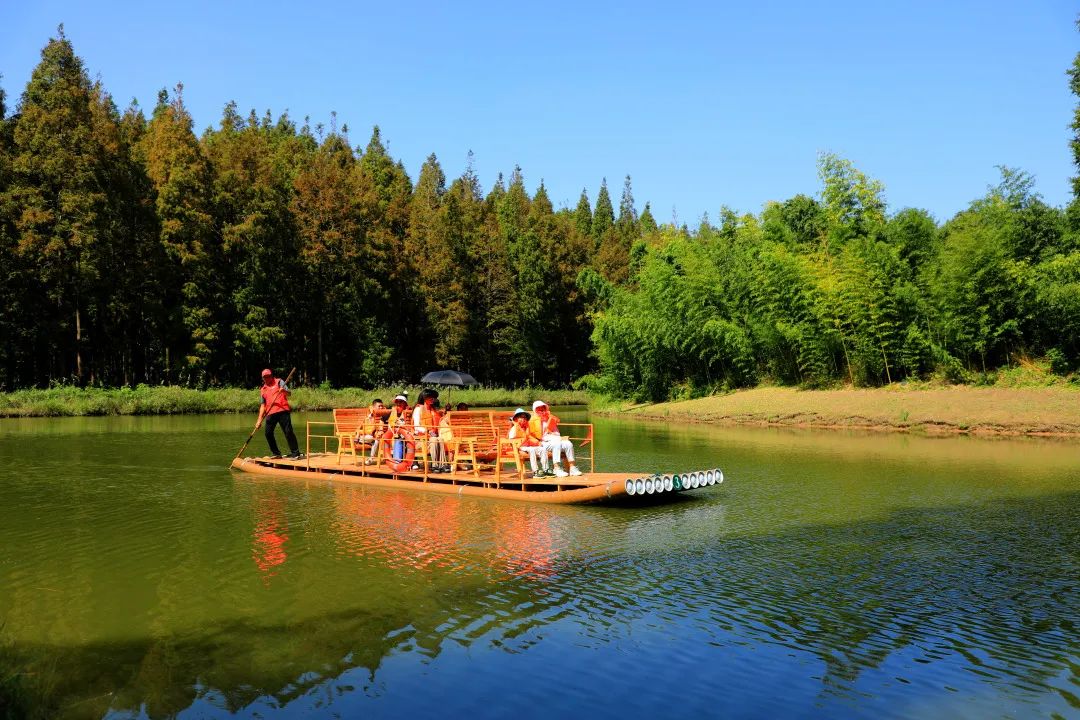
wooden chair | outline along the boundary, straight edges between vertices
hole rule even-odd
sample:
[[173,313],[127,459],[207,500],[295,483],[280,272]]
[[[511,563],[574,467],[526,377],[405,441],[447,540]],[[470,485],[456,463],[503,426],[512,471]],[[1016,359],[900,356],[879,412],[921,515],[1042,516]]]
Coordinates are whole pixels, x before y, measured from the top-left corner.
[[[358,456],[356,451],[359,447],[363,456],[372,447],[368,443],[357,443],[355,438],[363,428],[369,412],[368,408],[340,408],[333,410],[334,433],[338,442],[337,461],[340,465],[342,455],[347,453],[353,456],[353,465],[358,464]],[[381,458],[382,450],[380,445],[376,450],[376,457]]]
[[448,441],[448,446],[457,441],[469,441],[471,455],[470,459],[475,472],[487,464],[489,470],[494,468],[492,464],[498,453],[497,441],[498,436],[493,430],[490,411],[452,411],[447,415],[452,434],[452,438]]
[[452,459],[450,464],[452,472],[456,472],[459,463],[468,461],[471,473],[475,478],[479,478],[479,470],[476,452],[477,442],[477,437],[459,437],[455,435],[451,439],[445,440],[447,451]]
[[522,439],[516,438],[500,437],[498,440],[498,453],[495,463],[495,472],[496,486],[500,485],[502,478],[502,468],[505,463],[514,463],[518,482],[524,482],[524,466],[520,450]]

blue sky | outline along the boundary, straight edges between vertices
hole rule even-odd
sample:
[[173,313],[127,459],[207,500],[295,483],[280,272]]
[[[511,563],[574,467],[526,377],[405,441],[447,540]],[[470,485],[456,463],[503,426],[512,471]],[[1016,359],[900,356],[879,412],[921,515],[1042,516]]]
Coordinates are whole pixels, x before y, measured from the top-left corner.
[[955,2],[679,2],[512,3],[216,2],[157,3],[0,0],[0,80],[13,110],[45,43],[60,22],[93,77],[98,75],[122,108],[134,96],[149,113],[159,89],[181,83],[198,131],[217,122],[229,99],[241,107],[329,123],[331,110],[349,127],[353,145],[365,145],[375,124],[415,181],[424,158],[436,152],[449,179],[462,173],[470,149],[485,190],[519,164],[531,191],[543,179],[556,206],[575,205],[583,186],[593,201],[604,176],[617,205],[625,174],[631,175],[638,211],[650,200],[657,220],[696,223],[706,211],[713,219],[724,204],[741,212],[758,212],[766,202],[819,191],[815,160],[820,151],[836,152],[885,185],[890,210],[923,207],[943,222],[998,180],[997,164],[1018,167],[1036,176],[1037,189],[1051,205],[1066,204],[1073,168],[1067,143],[1075,98],[1068,92],[1066,71],[1080,47],[1075,4],[1058,0]]

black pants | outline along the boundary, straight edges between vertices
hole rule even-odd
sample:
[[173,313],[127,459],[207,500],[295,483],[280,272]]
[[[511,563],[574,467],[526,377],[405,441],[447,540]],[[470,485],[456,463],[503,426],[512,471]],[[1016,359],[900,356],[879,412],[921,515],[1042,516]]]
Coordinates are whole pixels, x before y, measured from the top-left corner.
[[290,411],[281,411],[268,416],[265,421],[265,436],[272,455],[280,455],[279,449],[274,434],[274,430],[275,426],[280,424],[292,455],[299,455],[299,451],[298,442],[292,427]]

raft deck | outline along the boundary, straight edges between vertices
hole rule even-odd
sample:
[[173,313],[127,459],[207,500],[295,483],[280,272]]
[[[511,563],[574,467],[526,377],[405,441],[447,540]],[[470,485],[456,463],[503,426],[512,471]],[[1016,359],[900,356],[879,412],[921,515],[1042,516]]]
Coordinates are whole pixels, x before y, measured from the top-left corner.
[[424,474],[422,470],[395,472],[385,465],[358,465],[346,457],[342,463],[336,453],[315,453],[302,459],[260,457],[235,459],[232,464],[234,470],[260,475],[309,480],[315,479],[390,488],[422,490],[447,494],[513,499],[560,504],[604,502],[627,496],[626,479],[646,478],[646,473],[607,473],[591,472],[563,478],[521,478],[515,473],[503,473],[499,479],[492,472],[480,472],[478,476],[469,471],[458,470],[453,472]]
[[[578,466],[590,469],[577,476],[530,478],[519,452],[520,441],[506,438],[511,413],[500,411],[449,411],[448,416],[452,434],[449,443],[458,462],[450,464],[450,472],[436,472],[423,451],[423,441],[418,441],[405,429],[409,446],[420,445],[421,452],[410,451],[406,461],[395,461],[390,455],[389,432],[377,447],[361,442],[363,409],[335,409],[333,422],[308,421],[306,432],[306,456],[300,459],[261,457],[234,459],[233,470],[265,476],[350,483],[379,487],[420,490],[449,494],[521,500],[558,504],[604,503],[625,499],[654,502],[675,492],[724,482],[720,469],[672,475],[597,472],[592,424],[559,424],[570,432],[564,436],[578,448]],[[431,427],[427,429],[433,438],[442,427]],[[375,463],[366,464],[372,451]],[[312,451],[320,444],[323,452]],[[503,470],[507,463],[515,469]],[[419,468],[410,468],[414,460]]]

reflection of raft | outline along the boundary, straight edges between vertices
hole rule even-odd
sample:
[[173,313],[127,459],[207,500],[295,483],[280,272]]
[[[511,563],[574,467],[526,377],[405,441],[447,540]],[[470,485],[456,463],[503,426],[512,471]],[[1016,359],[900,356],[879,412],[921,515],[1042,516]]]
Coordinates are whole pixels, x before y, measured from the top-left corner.
[[[383,462],[364,464],[363,456],[331,452],[326,444],[335,440],[336,433],[320,435],[313,427],[329,423],[308,422],[307,435],[308,455],[302,459],[260,457],[234,459],[232,466],[236,470],[265,476],[350,483],[387,488],[414,489],[449,494],[512,499],[561,504],[602,503],[621,500],[658,501],[680,492],[722,483],[725,476],[719,469],[676,474],[616,473],[595,472],[591,424],[576,425],[581,436],[567,436],[579,445],[589,446],[587,458],[579,455],[578,462],[591,469],[578,476],[531,478],[526,474],[515,444],[504,437],[509,413],[460,413],[454,426],[456,439],[466,435],[472,461],[466,465],[454,465],[450,472],[436,472],[424,462],[424,453],[417,447],[416,456],[420,463],[416,470],[404,467],[405,463]],[[310,452],[313,440],[323,439],[324,452]],[[503,470],[504,464],[512,464],[512,471]]]
[[688,490],[724,482],[721,470],[713,470],[671,475],[653,475],[637,473],[605,473],[589,472],[577,477],[534,479],[505,472],[497,482],[494,474],[480,473],[478,477],[469,472],[458,471],[449,473],[424,475],[422,470],[395,473],[384,465],[363,466],[339,461],[334,453],[319,453],[304,459],[241,458],[234,460],[232,467],[243,472],[287,478],[354,483],[371,486],[422,490],[449,494],[512,499],[561,504],[600,503],[632,498],[650,501],[670,497],[680,490]]

